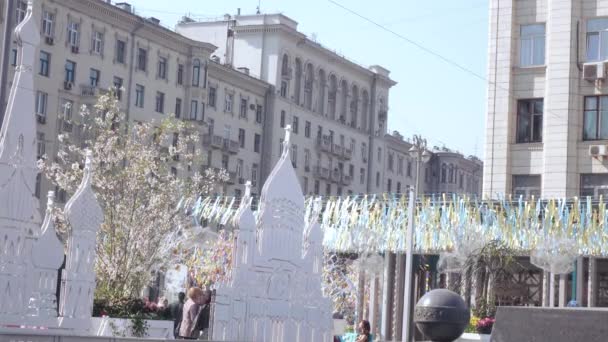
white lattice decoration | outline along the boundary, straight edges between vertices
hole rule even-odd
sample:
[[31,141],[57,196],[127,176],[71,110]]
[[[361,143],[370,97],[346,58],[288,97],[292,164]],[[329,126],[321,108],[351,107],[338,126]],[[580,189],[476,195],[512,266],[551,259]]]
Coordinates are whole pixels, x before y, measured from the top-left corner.
[[290,127],[288,126],[282,155],[263,188],[260,201],[260,209],[257,223],[251,210],[250,182],[235,219],[238,230],[235,242],[232,279],[230,284],[222,284],[217,288],[212,327],[212,340],[264,341],[332,341],[332,309],[331,300],[323,296],[321,289],[323,253],[322,243],[323,234],[318,223],[304,224],[304,197],[289,156],[290,144]]

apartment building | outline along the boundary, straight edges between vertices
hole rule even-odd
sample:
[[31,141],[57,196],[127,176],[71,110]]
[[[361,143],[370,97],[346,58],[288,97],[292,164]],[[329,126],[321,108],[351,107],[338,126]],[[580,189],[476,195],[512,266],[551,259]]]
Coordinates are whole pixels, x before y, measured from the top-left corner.
[[[158,19],[136,16],[128,3],[113,4],[98,0],[43,0],[34,2],[34,14],[40,28],[42,41],[38,51],[39,61],[35,71],[37,131],[39,140],[38,154],[53,156],[57,151],[57,136],[65,131],[78,135],[79,124],[76,111],[84,104],[93,104],[97,95],[113,86],[125,89],[118,94],[128,122],[160,120],[172,114],[179,118],[196,122],[201,132],[203,145],[208,154],[204,167],[224,168],[229,172],[230,178],[224,189],[225,193],[239,195],[243,188],[244,179],[259,179],[259,169],[262,162],[259,139],[266,107],[265,100],[271,86],[240,71],[211,62],[209,58],[216,47],[208,43],[191,40],[159,25]],[[0,3],[2,32],[0,44],[5,47],[0,75],[4,85],[0,97],[4,108],[17,60],[13,29],[25,15],[28,2],[21,0],[9,0]],[[35,190],[38,195],[49,190],[50,185],[41,177]],[[58,201],[64,201],[67,196],[61,189],[57,189]]]
[[384,188],[380,181],[383,176],[382,163],[370,162],[379,149],[380,159],[384,158],[384,146],[383,137],[386,131],[389,89],[396,83],[389,78],[389,71],[379,66],[365,68],[343,57],[313,41],[297,30],[297,22],[281,14],[225,16],[224,20],[199,22],[186,18],[176,26],[176,32],[195,40],[209,42],[218,47],[211,58],[222,64],[235,68],[243,68],[251,75],[271,84],[274,88],[268,99],[268,115],[264,121],[262,179],[267,176],[271,167],[279,158],[282,146],[283,129],[287,124],[292,126],[292,158],[305,194],[337,195],[357,193],[383,192]]
[[[431,154],[430,161],[420,164],[419,179],[420,194],[432,194],[455,193],[481,196],[481,183],[483,164],[481,160],[473,156],[466,157],[460,153],[445,147],[429,147]],[[411,157],[409,151],[412,146],[411,140],[405,139],[399,132],[395,131],[391,134],[386,134],[384,138],[386,149],[386,154],[384,158],[384,191],[390,193],[407,193],[412,187],[416,188],[417,166],[417,161]]]
[[608,105],[608,89],[606,85],[606,72],[608,25],[608,1],[596,0],[558,1],[554,0],[491,1],[490,19],[488,108],[484,180],[484,195],[494,197],[499,193],[550,198],[584,195],[598,196],[607,192],[608,186],[607,149],[608,131],[603,121]]

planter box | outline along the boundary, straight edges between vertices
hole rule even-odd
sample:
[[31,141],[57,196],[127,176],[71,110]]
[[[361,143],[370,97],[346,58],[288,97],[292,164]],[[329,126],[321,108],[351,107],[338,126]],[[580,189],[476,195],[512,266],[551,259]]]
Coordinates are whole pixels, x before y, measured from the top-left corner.
[[[110,337],[115,336],[134,337],[131,333],[131,319],[113,318],[105,316],[103,317],[94,317],[93,316],[90,331],[91,336],[99,336]],[[169,339],[174,339],[173,332],[174,322],[167,320],[145,320],[148,326],[146,338]]]
[[471,342],[475,341],[484,342],[489,342],[490,340],[490,336],[492,335],[480,334],[468,333],[464,333],[460,338],[455,341],[458,342]]

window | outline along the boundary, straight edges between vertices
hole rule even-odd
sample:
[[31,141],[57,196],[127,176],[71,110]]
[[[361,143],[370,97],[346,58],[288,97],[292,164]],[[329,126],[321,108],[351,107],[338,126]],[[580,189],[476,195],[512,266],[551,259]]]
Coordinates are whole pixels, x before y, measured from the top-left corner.
[[67,132],[71,132],[73,127],[72,120],[72,112],[74,107],[74,103],[70,100],[64,99],[62,102],[63,114],[62,127],[63,131]]
[[263,121],[263,109],[262,105],[256,105],[256,123],[262,123]]
[[232,113],[233,110],[232,110],[234,98],[234,95],[230,93],[226,93],[225,98],[225,104],[224,111],[228,113]]
[[461,173],[459,176],[459,188],[462,189],[464,188],[464,175]]
[[175,107],[175,113],[174,113],[176,118],[180,118],[181,117],[182,105],[182,101],[180,98],[176,98]]
[[208,91],[208,105],[211,107],[215,108],[216,106],[216,88],[214,87],[210,87]]
[[382,153],[382,149],[379,147],[378,146],[377,153],[377,158],[378,162],[381,162]]
[[349,167],[349,175],[351,179],[351,181],[354,176],[354,165],[350,164]]
[[115,93],[118,100],[120,100],[122,99],[122,95],[123,79],[119,77],[115,76],[113,78],[113,85],[115,89]]
[[332,184],[328,183],[326,185],[326,195],[331,195],[331,185]]
[[240,148],[245,148],[245,130],[243,129],[239,129],[238,138]]
[[365,168],[360,168],[360,184],[364,184],[365,182]]
[[378,171],[376,174],[376,187],[380,187],[380,174]]
[[159,57],[157,69],[157,77],[160,79],[166,79],[167,75],[167,58],[163,57]]
[[36,114],[41,117],[46,117],[47,112],[47,108],[48,94],[44,92],[38,91],[37,90],[36,103]]
[[387,192],[390,192],[388,193],[392,192],[392,181],[393,180],[389,179],[387,181]]
[[143,85],[137,84],[136,85],[136,93],[135,106],[141,108],[145,107],[144,106],[144,95],[145,89]]
[[412,161],[408,160],[407,165],[407,175],[408,177],[412,177]]
[[11,52],[10,58],[10,62],[12,66],[16,66],[17,64],[17,58],[18,52],[17,54],[17,49],[12,49]]
[[521,34],[520,41],[520,66],[529,66],[544,65],[545,61],[545,24],[533,24],[531,25],[522,25],[520,33]]
[[242,178],[242,173],[244,166],[244,161],[241,159],[237,159],[236,174],[238,178]]
[[46,145],[45,138],[45,134],[41,132],[38,132],[37,135],[37,158],[40,159],[45,155],[46,151]]
[[179,85],[183,85],[183,82],[184,68],[183,64],[179,64],[177,70],[177,84]]
[[20,23],[25,17],[27,10],[27,2],[22,0],[19,0],[16,5],[16,23]]
[[239,114],[241,118],[247,118],[247,109],[248,103],[247,99],[241,97],[240,102]]
[[291,158],[293,167],[296,168],[297,166],[297,145],[292,145],[291,148]]
[[67,59],[65,66],[65,81],[67,82],[71,82],[73,83],[75,79],[76,63],[72,61],[68,60]]
[[54,35],[54,23],[55,15],[52,13],[48,11],[44,11],[43,13],[42,30],[45,37],[53,37]]
[[517,143],[521,143],[542,142],[542,127],[543,105],[543,99],[535,99],[531,100],[518,100],[517,125]]
[[147,50],[142,48],[140,48],[138,49],[137,60],[137,69],[145,72],[147,68]]
[[591,140],[608,139],[608,96],[590,96],[584,98],[584,112],[583,135],[583,140]]
[[594,198],[599,198],[599,196],[603,196],[605,199],[608,195],[608,173],[599,173],[595,174],[581,174],[580,185],[580,193],[581,197],[585,197],[590,196]]
[[190,120],[195,120],[197,119],[198,107],[198,101],[196,100],[191,100],[190,115]]
[[258,171],[258,164],[254,163],[253,165],[252,163],[252,173],[251,178],[252,186],[256,186],[257,185]]
[[285,124],[286,116],[285,111],[282,110],[280,116],[280,126],[281,128],[285,128]]
[[48,77],[50,72],[50,60],[51,56],[48,52],[40,51],[40,64],[39,75],[43,76]]
[[305,159],[304,164],[306,170],[309,170],[310,168],[310,160],[311,156],[310,151],[309,149],[305,149],[304,152]]
[[281,138],[279,140],[279,155],[282,155],[283,151],[284,144],[284,140],[285,139]]
[[103,40],[104,36],[102,32],[95,31],[93,32],[92,41],[92,51],[93,53],[98,55],[102,55],[103,51]]
[[393,153],[389,153],[388,156],[388,170],[392,172],[394,168],[394,157]]
[[43,174],[39,173],[36,175],[35,192],[34,194],[36,198],[40,199],[41,191],[41,181],[42,175]]
[[311,123],[310,121],[306,121],[305,124],[305,136],[306,138],[310,138],[311,134]]
[[367,154],[367,147],[366,143],[362,143],[361,146],[361,156],[364,163],[367,162],[368,155]]
[[304,194],[307,194],[308,192],[308,179],[307,177],[303,177],[303,190]]
[[126,42],[121,40],[117,40],[116,43],[116,62],[118,63],[125,64],[126,58]]
[[78,47],[79,43],[79,28],[80,24],[72,21],[71,20],[68,24],[68,42],[70,46],[74,47]]
[[254,137],[254,152],[260,153],[261,148],[261,135],[256,133]]
[[587,22],[587,40],[586,44],[587,50],[587,61],[602,61],[608,59],[608,18],[599,18],[595,19],[592,19]]
[[539,198],[541,193],[541,175],[513,175],[512,182],[512,194],[516,199],[522,196],[526,198],[533,196],[536,198]]
[[444,163],[441,168],[441,183],[446,183],[447,181],[447,165]]
[[299,129],[298,128],[299,124],[299,120],[297,116],[294,115],[292,119],[292,131],[294,134],[298,134]]
[[200,83],[200,77],[201,63],[199,59],[194,59],[193,64],[192,87],[193,86],[194,86],[198,87]]
[[401,192],[401,182],[397,182],[396,191],[399,195]]
[[156,96],[155,107],[156,112],[160,113],[164,113],[164,98],[165,94],[161,92],[157,92]]
[[398,158],[397,171],[398,175],[403,175],[403,172],[404,160],[403,156],[399,155]]
[[314,193],[318,195],[320,191],[320,182],[319,180],[315,180],[314,185]]
[[286,98],[287,96],[287,81],[283,80],[282,82],[281,80],[280,95],[281,97]]
[[92,87],[98,87],[100,78],[100,71],[96,69],[91,68],[90,71],[90,80],[89,85]]
[[222,160],[221,164],[223,169],[226,170],[228,170],[229,164],[229,156],[224,154],[223,156],[222,154]]

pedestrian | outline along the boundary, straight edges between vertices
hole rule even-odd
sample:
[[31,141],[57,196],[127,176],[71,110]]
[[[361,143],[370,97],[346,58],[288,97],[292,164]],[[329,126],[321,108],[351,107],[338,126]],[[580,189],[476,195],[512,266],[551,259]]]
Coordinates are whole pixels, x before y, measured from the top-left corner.
[[371,328],[370,325],[369,321],[365,320],[363,320],[359,323],[357,331],[358,333],[356,340],[356,342],[372,342]]
[[205,290],[202,297],[201,302],[201,307],[199,315],[197,319],[197,324],[196,329],[201,332],[199,339],[205,339],[209,338],[208,333],[210,317],[210,312],[212,292],[209,290]]
[[179,328],[182,318],[183,312],[183,308],[186,296],[184,292],[179,292],[177,301],[169,305],[168,309],[171,318],[174,322],[174,337],[178,337],[179,333]]
[[183,307],[182,318],[179,328],[179,333],[178,335],[180,339],[197,339],[199,331],[196,329],[196,325],[198,318],[200,310],[200,305],[203,299],[203,291],[197,287],[193,287],[189,289],[187,294],[188,298]]

